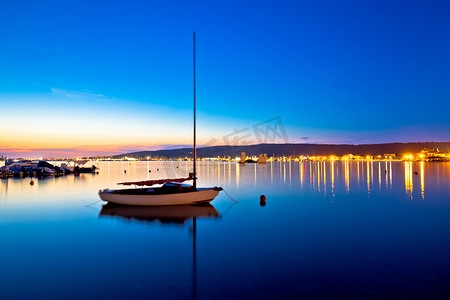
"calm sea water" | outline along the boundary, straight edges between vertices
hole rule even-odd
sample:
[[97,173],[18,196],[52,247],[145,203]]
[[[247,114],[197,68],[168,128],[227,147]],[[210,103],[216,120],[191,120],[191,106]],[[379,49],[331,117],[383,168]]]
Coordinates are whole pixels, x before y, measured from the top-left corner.
[[[150,299],[220,299],[245,298],[264,299],[317,298],[446,298],[450,295],[450,163],[368,162],[275,162],[264,165],[209,162],[199,162],[199,186],[222,186],[231,197],[239,202],[235,204],[223,191],[209,206],[136,209],[104,206],[97,194],[99,189],[116,187],[117,182],[169,177],[186,176],[191,167],[187,162],[102,162],[97,164],[101,173],[36,180],[33,186],[28,178],[0,180],[0,299],[108,299],[117,298]],[[266,206],[260,205],[259,195],[266,195]]]

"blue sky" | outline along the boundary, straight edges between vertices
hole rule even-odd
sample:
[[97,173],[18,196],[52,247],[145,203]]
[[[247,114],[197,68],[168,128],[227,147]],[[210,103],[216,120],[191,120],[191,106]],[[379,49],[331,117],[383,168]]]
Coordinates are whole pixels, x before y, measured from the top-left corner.
[[450,1],[245,1],[5,1],[0,4],[0,103],[2,114],[0,137],[0,152],[12,153],[16,149],[39,151],[46,149],[108,149],[113,152],[131,149],[139,150],[162,145],[182,145],[190,143],[192,94],[192,31],[197,33],[197,94],[199,117],[198,139],[203,145],[213,138],[223,144],[222,137],[236,129],[242,129],[277,116],[282,117],[290,142],[339,143],[360,143],[408,141],[450,141],[450,17]]

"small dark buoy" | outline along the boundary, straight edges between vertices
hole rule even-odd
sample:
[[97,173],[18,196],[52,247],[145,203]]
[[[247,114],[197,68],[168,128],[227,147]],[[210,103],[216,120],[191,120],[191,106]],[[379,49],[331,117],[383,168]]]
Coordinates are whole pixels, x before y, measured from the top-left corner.
[[159,168],[157,168],[157,171],[159,171]]
[[125,169],[124,172],[125,173],[128,171]]
[[385,170],[385,174],[387,171],[388,170]]
[[149,174],[151,171],[152,170],[149,170]]
[[266,204],[266,197],[265,195],[261,195],[260,198],[260,206],[265,206]]
[[418,172],[416,171],[412,173],[415,175],[418,175]]
[[178,166],[175,168],[180,168]]
[[30,185],[34,185],[34,181],[32,179],[30,182]]

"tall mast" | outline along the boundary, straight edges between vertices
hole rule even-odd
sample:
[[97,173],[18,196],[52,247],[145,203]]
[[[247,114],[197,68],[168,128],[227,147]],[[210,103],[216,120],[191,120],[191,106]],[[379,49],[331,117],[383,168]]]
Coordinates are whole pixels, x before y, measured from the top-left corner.
[[195,31],[193,34],[193,80],[193,88],[194,92],[193,96],[194,96],[193,118],[194,116],[193,125],[193,171],[194,175],[193,182],[193,189],[196,190],[196,157],[197,159],[196,150],[196,83],[195,56]]

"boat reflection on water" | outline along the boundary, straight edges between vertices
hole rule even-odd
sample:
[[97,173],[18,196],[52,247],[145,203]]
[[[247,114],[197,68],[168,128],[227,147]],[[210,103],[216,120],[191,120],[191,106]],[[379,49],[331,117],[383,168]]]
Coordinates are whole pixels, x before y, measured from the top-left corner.
[[147,223],[158,222],[165,224],[177,224],[184,225],[187,221],[192,219],[192,232],[193,236],[192,243],[192,299],[197,299],[197,257],[196,253],[197,225],[197,218],[217,218],[221,216],[214,206],[208,203],[204,204],[190,205],[155,206],[136,206],[120,205],[111,203],[107,203],[102,208],[99,215],[101,217],[116,217],[128,220],[138,221]]
[[191,205],[157,206],[127,206],[108,203],[101,208],[100,216],[106,216],[123,218],[124,219],[145,222],[151,222],[170,223],[183,224],[190,219],[203,218],[216,218],[220,216],[215,207],[208,203],[207,204]]

